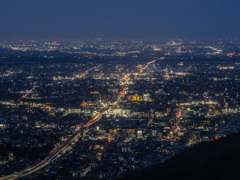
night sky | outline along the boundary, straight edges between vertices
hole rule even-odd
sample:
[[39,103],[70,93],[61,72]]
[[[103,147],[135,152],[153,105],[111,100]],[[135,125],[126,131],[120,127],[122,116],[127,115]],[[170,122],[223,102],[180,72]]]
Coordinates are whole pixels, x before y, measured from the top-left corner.
[[211,37],[215,38],[224,37],[240,37],[240,0],[143,0],[50,0],[0,0],[0,40],[29,39],[82,39],[102,37],[107,39],[136,38],[195,38]]

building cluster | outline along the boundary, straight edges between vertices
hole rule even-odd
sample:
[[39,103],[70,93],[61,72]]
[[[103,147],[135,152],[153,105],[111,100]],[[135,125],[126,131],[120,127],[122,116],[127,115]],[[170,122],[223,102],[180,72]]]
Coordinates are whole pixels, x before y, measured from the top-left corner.
[[113,60],[151,60],[155,58],[164,56],[168,59],[175,60],[193,60],[220,59],[224,60],[229,59],[239,59],[240,53],[239,44],[240,46],[240,40],[235,38],[235,39],[205,40],[196,40],[178,39],[171,41],[162,41],[157,39],[147,40],[106,40],[100,38],[82,41],[65,40],[51,41],[44,40],[12,41],[0,41],[0,51],[4,51],[0,57],[0,60],[5,61],[14,57],[17,58],[35,57],[47,60],[51,60],[60,58],[77,59],[83,59],[90,60],[88,59]]
[[[153,63],[146,70],[140,71],[143,65],[138,62],[126,62],[98,63],[94,62],[80,63],[36,63],[19,65],[15,63],[2,63],[0,67],[1,72],[0,85],[0,176],[15,173],[43,159],[54,149],[58,147],[67,139],[104,108],[115,100],[126,84],[128,88],[125,96],[102,116],[100,121],[85,129],[77,141],[72,142],[61,157],[33,175],[43,179],[48,178],[82,178],[86,179],[120,177],[126,173],[135,171],[149,166],[158,164],[172,157],[177,153],[199,142],[217,140],[231,133],[238,132],[240,124],[239,112],[240,94],[240,63],[233,61],[172,61],[164,60]],[[165,43],[179,54],[187,51],[182,47],[174,48],[179,46],[187,47],[184,41]],[[219,43],[216,49],[206,45],[212,52],[207,51],[209,56],[214,54],[218,55],[222,53]],[[156,45],[148,47],[157,52],[165,48]],[[47,43],[45,47],[61,46],[60,42]],[[103,40],[99,40],[95,43],[90,42],[92,49],[99,44]],[[101,48],[108,46],[113,42],[104,42]],[[133,72],[137,72],[133,78],[126,80]],[[200,46],[195,42],[186,42],[193,45]],[[32,47],[29,43],[26,47],[38,48],[38,45]],[[119,42],[112,46],[113,49],[117,47]]]

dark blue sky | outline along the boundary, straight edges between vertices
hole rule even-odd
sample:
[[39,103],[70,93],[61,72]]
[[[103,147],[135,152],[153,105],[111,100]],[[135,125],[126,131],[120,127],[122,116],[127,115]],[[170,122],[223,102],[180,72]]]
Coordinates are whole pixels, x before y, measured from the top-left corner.
[[154,37],[167,38],[192,37],[190,38],[207,37],[240,37],[240,0],[143,0],[50,0],[0,0],[0,40],[17,39],[64,39],[68,38],[79,39],[94,38],[98,37],[119,39],[117,38],[150,38]]

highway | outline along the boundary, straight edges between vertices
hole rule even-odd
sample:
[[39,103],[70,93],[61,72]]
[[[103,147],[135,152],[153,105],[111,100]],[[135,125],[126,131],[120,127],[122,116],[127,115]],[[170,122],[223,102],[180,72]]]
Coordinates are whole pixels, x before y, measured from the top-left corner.
[[[25,168],[25,169],[14,174],[8,175],[4,177],[1,177],[0,180],[13,179],[15,179],[29,175],[34,173],[46,166],[57,158],[60,157],[74,140],[77,140],[83,131],[85,129],[92,125],[101,119],[102,115],[114,105],[116,105],[120,100],[127,92],[128,87],[125,84],[122,90],[117,97],[116,101],[112,103],[109,103],[109,105],[101,110],[100,112],[84,125],[70,137],[63,143],[57,148],[52,151],[46,158],[39,162],[29,167]],[[162,60],[164,58],[160,58],[147,63],[147,65],[142,68],[141,71],[141,72],[144,70],[151,64],[158,60]],[[130,75],[129,77],[125,79],[125,83],[130,80]],[[132,77],[138,73],[132,73],[133,76]]]

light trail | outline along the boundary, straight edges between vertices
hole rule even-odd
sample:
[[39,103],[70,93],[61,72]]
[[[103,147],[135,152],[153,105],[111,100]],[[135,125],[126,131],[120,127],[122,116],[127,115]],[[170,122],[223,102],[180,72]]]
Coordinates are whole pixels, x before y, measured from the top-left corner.
[[[8,175],[4,177],[1,177],[0,180],[10,179],[14,179],[26,176],[31,174],[41,169],[50,163],[57,158],[59,158],[57,156],[61,154],[64,150],[66,148],[67,148],[70,143],[75,139],[79,137],[82,131],[95,123],[101,119],[102,115],[114,105],[118,103],[123,96],[126,95],[128,87],[126,86],[124,86],[123,90],[120,92],[117,99],[114,103],[110,103],[107,107],[102,110],[95,116],[89,121],[84,125],[70,137],[56,149],[53,150],[46,158],[39,162],[25,169],[14,174]],[[146,66],[142,68],[142,71],[146,69],[149,65],[157,61],[157,60],[161,60],[164,58],[159,58],[161,59],[158,59],[148,62]],[[129,80],[131,76],[127,77],[129,78],[125,78],[125,83]],[[132,77],[136,75],[138,73],[131,73]]]
[[25,99],[28,95],[28,94],[32,93],[32,91],[36,88],[33,88],[31,89],[25,94],[21,97],[19,98],[17,102],[19,102],[23,99]]

